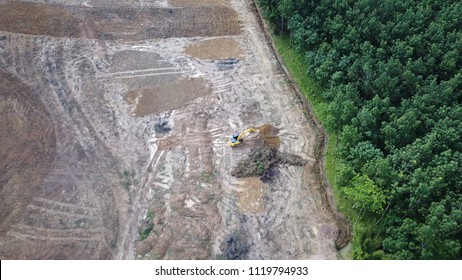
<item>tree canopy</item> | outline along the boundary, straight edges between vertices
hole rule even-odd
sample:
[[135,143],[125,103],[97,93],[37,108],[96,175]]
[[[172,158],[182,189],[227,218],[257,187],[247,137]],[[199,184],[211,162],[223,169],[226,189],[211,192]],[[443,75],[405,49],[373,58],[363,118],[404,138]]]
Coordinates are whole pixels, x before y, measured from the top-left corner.
[[[340,139],[338,151],[342,168],[338,170],[337,183],[343,194],[354,202],[382,219],[376,227],[381,239],[380,249],[388,258],[405,259],[460,259],[462,255],[462,105],[462,2],[453,0],[409,0],[405,1],[383,0],[259,0],[260,5],[275,29],[289,35],[292,45],[304,58],[308,75],[324,88],[323,97],[327,103],[326,110],[328,117],[324,124],[328,130],[337,133]],[[390,204],[386,214],[384,206]]]

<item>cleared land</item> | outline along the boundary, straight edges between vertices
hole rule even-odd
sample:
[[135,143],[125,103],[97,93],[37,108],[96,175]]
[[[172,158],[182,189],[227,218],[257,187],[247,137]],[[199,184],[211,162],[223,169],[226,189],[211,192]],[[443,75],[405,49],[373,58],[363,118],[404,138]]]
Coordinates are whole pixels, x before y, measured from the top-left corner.
[[[338,234],[337,224],[323,202],[315,169],[317,132],[310,119],[306,117],[284,74],[280,70],[266,42],[250,1],[108,1],[54,1],[33,1],[0,1],[0,156],[0,258],[5,259],[204,259],[224,258],[235,259],[333,259],[339,257],[334,244]],[[277,175],[265,184],[256,177],[238,178],[231,175],[232,169],[256,147],[271,146],[286,154],[297,154],[306,165],[279,164]],[[252,138],[235,148],[228,147],[227,138],[234,132],[240,132],[251,126],[261,128],[263,138]]]

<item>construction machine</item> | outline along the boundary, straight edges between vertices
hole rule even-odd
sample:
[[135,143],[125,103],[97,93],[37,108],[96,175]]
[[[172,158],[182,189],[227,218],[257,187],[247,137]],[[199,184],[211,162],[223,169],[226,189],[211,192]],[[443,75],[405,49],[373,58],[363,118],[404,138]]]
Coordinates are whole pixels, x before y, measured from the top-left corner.
[[234,147],[242,143],[243,142],[243,138],[248,134],[252,133],[256,133],[260,132],[256,129],[252,127],[249,128],[240,134],[236,133],[232,134],[230,138],[229,137],[229,142],[228,142],[231,147]]

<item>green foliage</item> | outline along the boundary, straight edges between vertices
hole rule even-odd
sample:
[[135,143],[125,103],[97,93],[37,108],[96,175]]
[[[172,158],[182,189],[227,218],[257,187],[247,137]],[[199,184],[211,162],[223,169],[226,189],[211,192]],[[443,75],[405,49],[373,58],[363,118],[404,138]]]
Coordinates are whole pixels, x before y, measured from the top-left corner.
[[140,232],[140,238],[139,236],[140,241],[145,240],[149,235],[153,229],[154,227],[154,222],[153,224],[154,216],[154,212],[151,210],[149,210],[147,214],[147,218],[146,223],[142,230]]
[[[462,66],[462,2],[445,0],[405,1],[361,1],[259,0],[261,7],[276,32],[285,32],[287,40],[277,39],[282,54],[300,85],[302,89],[308,88],[307,98],[313,105],[316,114],[332,136],[338,140],[338,148],[335,153],[331,142],[327,154],[327,172],[345,197],[368,211],[362,223],[357,224],[355,253],[357,258],[438,259],[460,258],[462,254],[462,222],[460,206],[462,202]],[[314,83],[321,85],[325,90],[315,89]],[[369,229],[377,222],[371,234]]]
[[366,175],[362,175],[356,174],[351,181],[352,186],[350,187],[343,188],[342,191],[345,195],[354,201],[355,205],[366,210],[379,214],[383,212],[383,206],[386,200],[386,196],[384,195],[383,190],[376,186],[372,180]]
[[263,162],[259,160],[255,163],[257,164],[258,171],[260,175],[264,173],[265,171],[265,166]]
[[154,218],[154,212],[151,210],[149,210],[147,214],[147,217],[150,218],[148,219],[152,221]]
[[382,248],[382,240],[380,234],[377,230],[372,227],[366,227],[359,225],[354,228],[354,239],[356,245],[353,249],[353,254],[356,259],[377,260],[381,259],[385,259],[386,257]]
[[148,237],[150,233],[153,229],[154,225],[151,223],[150,223],[147,228],[146,228],[142,231],[140,233],[140,238],[139,236],[140,241],[144,240]]

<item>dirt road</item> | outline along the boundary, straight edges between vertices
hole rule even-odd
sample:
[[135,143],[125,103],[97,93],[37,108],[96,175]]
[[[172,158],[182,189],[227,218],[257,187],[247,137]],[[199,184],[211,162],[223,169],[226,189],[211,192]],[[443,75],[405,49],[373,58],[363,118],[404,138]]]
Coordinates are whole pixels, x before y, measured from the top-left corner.
[[[304,113],[268,46],[250,0],[160,0],[38,1],[0,1],[0,206],[0,259],[334,259],[339,257],[334,243],[339,230],[329,211],[323,206],[313,170],[316,147],[316,131]],[[230,134],[267,124],[277,127],[281,152],[299,155],[308,163],[304,166],[281,165],[274,180],[264,183],[256,178],[236,178],[230,175],[233,167],[250,152],[252,145],[242,145],[232,149],[226,144]]]

